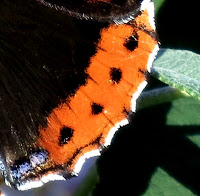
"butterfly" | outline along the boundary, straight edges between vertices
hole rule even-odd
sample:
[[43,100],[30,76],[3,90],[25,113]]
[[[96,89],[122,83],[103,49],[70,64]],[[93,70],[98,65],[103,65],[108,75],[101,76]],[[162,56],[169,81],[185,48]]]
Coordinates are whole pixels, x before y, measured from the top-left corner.
[[152,1],[148,0],[58,0],[25,0],[11,1],[1,0],[0,5],[1,12],[0,25],[0,111],[0,170],[6,184],[19,190],[25,190],[41,186],[48,181],[67,179],[78,174],[86,158],[99,155],[102,149],[110,144],[112,137],[119,128],[128,123],[129,114],[135,111],[136,100],[147,83],[146,76],[158,50],[158,43],[154,20],[154,6]]

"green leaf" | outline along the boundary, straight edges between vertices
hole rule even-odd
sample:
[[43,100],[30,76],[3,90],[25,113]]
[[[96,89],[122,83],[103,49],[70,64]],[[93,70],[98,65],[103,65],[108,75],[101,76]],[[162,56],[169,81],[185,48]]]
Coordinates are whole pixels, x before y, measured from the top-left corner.
[[[188,128],[191,127],[191,132],[190,129],[186,135],[191,141],[199,147],[200,147],[200,137],[199,133],[200,125],[200,118],[199,114],[200,108],[200,102],[197,100],[190,98],[183,98],[181,99],[173,100],[172,105],[168,113],[166,121],[166,124],[172,126],[184,126]],[[192,131],[192,125],[194,128],[195,126],[197,131]]]
[[179,98],[186,97],[185,93],[183,93],[179,90],[175,88],[168,86],[166,87],[156,88],[154,89],[142,92],[142,93],[139,97],[137,101],[137,110],[140,109],[154,106],[160,104],[166,103],[174,100]]
[[[189,152],[193,161],[183,161],[182,168],[186,165],[190,168],[194,167],[194,165],[197,167],[195,163],[196,157],[192,157],[192,152],[188,146],[191,147],[190,143],[182,143],[179,141],[177,141],[177,145],[172,145],[173,141],[173,137],[180,138],[178,139],[186,137],[189,138],[191,142],[195,143],[200,148],[200,137],[199,133],[200,121],[199,113],[200,109],[200,102],[197,100],[190,97],[183,98],[177,99],[172,101],[168,112],[166,116],[166,126],[169,127],[169,131],[174,131],[174,135],[170,133],[170,136],[166,133],[168,136],[167,138],[169,145],[167,145],[165,150],[170,154],[174,151],[176,156],[180,153],[179,148]],[[176,178],[176,176],[172,176],[167,172],[159,167],[158,167],[154,173],[151,177],[148,187],[145,192],[142,196],[193,196],[195,195],[192,191],[179,181]],[[177,163],[176,159],[172,159],[168,158],[167,163],[173,166],[173,168],[180,167]],[[185,176],[191,179],[193,174],[191,171],[191,176]],[[188,155],[185,155],[186,160]],[[183,146],[177,146],[181,144]],[[196,129],[198,131],[193,131]],[[196,154],[193,155],[196,156]]]
[[183,50],[162,49],[161,48],[157,58],[154,63],[151,72],[153,76],[154,76],[163,82],[177,88],[182,91],[187,93],[195,98],[200,100],[200,55],[197,54],[189,51]]
[[142,196],[195,196],[195,194],[194,194],[189,190],[177,181],[163,170],[161,168],[157,168],[156,172],[155,172],[150,181],[149,186],[147,190]]
[[154,2],[156,13],[158,12],[160,8],[164,3],[166,0],[154,0]]
[[167,125],[176,126],[174,125],[183,126],[200,126],[200,103],[198,100],[191,98],[181,98],[183,99],[178,99],[173,101],[167,116],[166,123]]

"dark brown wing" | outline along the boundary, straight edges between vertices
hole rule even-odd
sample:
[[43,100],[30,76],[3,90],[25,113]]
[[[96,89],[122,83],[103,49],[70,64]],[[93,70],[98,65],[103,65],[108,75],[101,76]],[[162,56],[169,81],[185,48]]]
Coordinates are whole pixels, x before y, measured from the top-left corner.
[[47,156],[45,153],[40,151],[37,139],[39,126],[45,127],[47,123],[46,119],[51,110],[76,92],[77,88],[85,83],[88,76],[85,70],[87,68],[89,59],[95,52],[95,44],[100,36],[99,32],[102,27],[108,25],[105,23],[96,24],[90,21],[82,21],[48,8],[31,0],[8,0],[2,0],[0,3],[0,167],[3,162],[5,169],[3,172],[13,187],[15,183],[10,175],[10,168],[14,166],[13,171],[22,163],[27,163],[30,154],[36,154],[33,156]]
[[125,20],[130,20],[134,17],[139,13],[142,0],[35,0],[43,4],[48,7],[58,10],[59,10],[64,13],[77,17],[77,18],[92,19],[100,21],[107,21],[111,22],[115,21],[119,23]]

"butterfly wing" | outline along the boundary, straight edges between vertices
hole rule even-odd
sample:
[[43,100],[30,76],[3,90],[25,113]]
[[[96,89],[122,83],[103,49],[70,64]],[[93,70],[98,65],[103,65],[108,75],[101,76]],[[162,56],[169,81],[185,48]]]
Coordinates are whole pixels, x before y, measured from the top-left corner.
[[[0,167],[7,183],[15,188],[23,190],[40,186],[47,181],[68,178],[78,173],[85,159],[98,154],[101,149],[109,144],[112,137],[116,130],[121,126],[128,123],[127,118],[130,111],[134,111],[136,99],[146,83],[146,72],[150,67],[158,48],[153,18],[153,4],[148,1],[125,1],[126,7],[136,14],[134,19],[121,24],[110,23],[108,17],[117,18],[113,15],[114,11],[108,12],[107,16],[98,22],[91,20],[83,20],[50,8],[64,7],[83,16],[83,10],[86,10],[86,15],[90,13],[97,17],[102,14],[102,10],[96,13],[93,8],[87,13],[86,5],[96,6],[115,5],[119,1],[83,1],[64,3],[60,1],[52,2],[46,7],[35,1],[22,1],[10,1],[1,1],[0,5],[3,16],[0,20],[1,26],[0,33],[1,37],[0,74],[0,87],[1,97],[0,108],[1,112],[0,135],[1,140],[0,147]],[[127,2],[138,7],[128,6]]]

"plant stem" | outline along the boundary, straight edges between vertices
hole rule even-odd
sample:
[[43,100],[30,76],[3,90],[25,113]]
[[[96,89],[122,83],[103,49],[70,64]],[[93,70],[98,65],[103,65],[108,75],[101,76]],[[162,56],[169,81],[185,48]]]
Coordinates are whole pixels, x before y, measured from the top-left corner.
[[149,107],[160,104],[172,101],[179,98],[188,97],[189,95],[175,88],[168,86],[169,87],[164,87],[151,90],[147,91],[142,93],[138,99],[137,104],[137,109],[141,109]]

